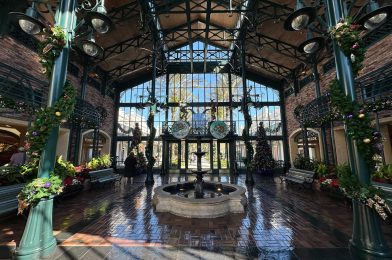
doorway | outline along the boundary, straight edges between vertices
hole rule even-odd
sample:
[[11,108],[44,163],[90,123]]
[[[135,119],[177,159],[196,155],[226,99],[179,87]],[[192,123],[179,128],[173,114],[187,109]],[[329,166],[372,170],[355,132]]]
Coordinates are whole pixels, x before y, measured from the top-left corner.
[[[195,154],[194,156],[194,152],[197,152],[197,142],[195,141],[186,141],[186,159],[185,164],[187,169],[190,170],[196,170],[197,168],[197,158]],[[202,169],[212,169],[212,157],[213,153],[212,148],[212,142],[210,141],[202,141],[201,144],[201,150],[206,153],[202,158],[201,163]]]

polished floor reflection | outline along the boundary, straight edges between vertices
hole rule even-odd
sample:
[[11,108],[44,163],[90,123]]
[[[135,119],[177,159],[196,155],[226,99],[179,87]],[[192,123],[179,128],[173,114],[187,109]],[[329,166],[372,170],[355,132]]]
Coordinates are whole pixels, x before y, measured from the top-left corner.
[[[52,259],[265,259],[351,259],[347,245],[351,233],[352,217],[350,206],[318,192],[289,187],[271,178],[256,178],[257,185],[247,189],[248,205],[246,214],[232,214],[225,217],[213,219],[187,219],[164,213],[155,213],[152,207],[153,187],[145,187],[143,176],[139,176],[133,184],[81,193],[76,197],[59,202],[54,211],[54,230],[60,246]],[[25,221],[24,217],[3,219],[0,225],[1,245],[0,258],[6,258],[19,241]],[[156,185],[167,182],[190,181],[195,177],[175,174],[163,179],[155,175]],[[206,180],[229,182],[244,185],[244,177],[232,178],[225,176],[205,176]],[[384,224],[383,229],[388,240],[392,242],[392,226]]]

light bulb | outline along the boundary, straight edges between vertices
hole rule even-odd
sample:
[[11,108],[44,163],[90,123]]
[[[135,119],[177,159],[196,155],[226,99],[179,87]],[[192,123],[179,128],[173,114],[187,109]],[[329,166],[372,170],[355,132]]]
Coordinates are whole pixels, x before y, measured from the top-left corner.
[[304,14],[296,17],[291,23],[292,28],[295,30],[300,30],[304,28],[308,25],[309,21],[309,16],[305,14]]
[[373,16],[367,20],[364,24],[364,26],[365,28],[370,30],[373,29],[379,25],[384,22],[387,17],[387,13],[380,13],[378,14]]
[[84,43],[83,44],[83,51],[88,55],[92,57],[98,56],[97,55],[99,51],[96,45],[90,42],[86,42]]
[[306,44],[303,49],[305,53],[309,53],[310,54],[316,52],[319,47],[319,43],[317,42],[311,42],[307,44]]
[[102,19],[97,18],[93,18],[92,20],[91,18],[91,23],[94,28],[98,33],[103,34],[107,33],[109,31],[109,27],[107,23]]
[[33,35],[38,34],[41,30],[40,26],[35,23],[25,19],[20,19],[19,22],[19,24],[22,30],[27,33],[31,35]]

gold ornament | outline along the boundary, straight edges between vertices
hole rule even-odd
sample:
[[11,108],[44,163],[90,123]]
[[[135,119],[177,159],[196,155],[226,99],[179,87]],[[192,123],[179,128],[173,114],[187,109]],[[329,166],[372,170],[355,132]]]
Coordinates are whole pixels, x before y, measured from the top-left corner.
[[372,141],[368,138],[364,138],[366,139],[363,139],[363,142],[367,144],[371,142]]
[[365,116],[366,115],[362,113],[357,116],[360,118],[364,118]]
[[59,117],[61,116],[61,112],[57,111],[56,113],[55,111],[55,115],[58,117]]

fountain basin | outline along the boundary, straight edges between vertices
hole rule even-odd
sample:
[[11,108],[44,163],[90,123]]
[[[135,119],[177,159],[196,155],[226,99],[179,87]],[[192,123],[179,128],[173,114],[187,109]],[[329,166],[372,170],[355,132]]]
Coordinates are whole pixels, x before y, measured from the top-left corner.
[[194,190],[194,182],[183,182],[181,183],[174,183],[156,187],[154,190],[153,204],[156,212],[167,212],[179,216],[189,218],[214,218],[223,216],[230,213],[244,213],[247,200],[245,193],[246,189],[237,185],[215,182],[204,182],[205,192],[206,196],[202,198],[196,198],[193,196],[189,196]]

